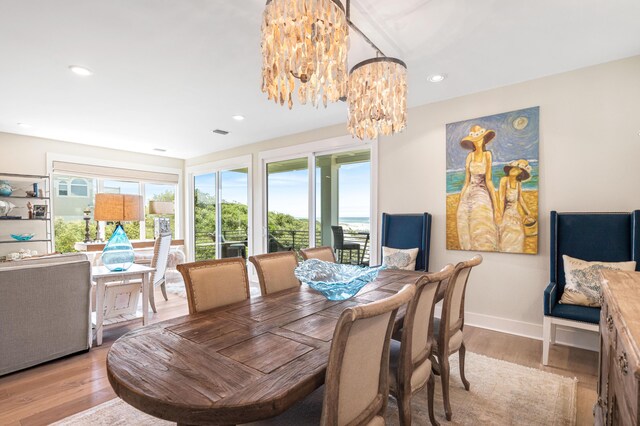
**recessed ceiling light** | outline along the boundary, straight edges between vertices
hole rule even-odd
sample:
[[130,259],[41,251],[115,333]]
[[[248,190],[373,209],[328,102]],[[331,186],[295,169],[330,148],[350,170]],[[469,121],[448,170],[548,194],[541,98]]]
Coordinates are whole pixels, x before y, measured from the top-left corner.
[[241,121],[245,119],[245,117],[241,115],[233,115],[232,118],[237,121]]
[[18,126],[24,128],[31,128],[32,126],[26,123],[18,122],[20,123],[17,123]]
[[433,74],[435,75],[431,75],[428,77],[428,81],[435,83],[441,82],[445,79],[446,75],[442,74]]
[[85,67],[76,65],[71,65],[67,68],[69,68],[69,70],[78,75],[83,76],[89,76],[93,75],[93,72],[89,69]]

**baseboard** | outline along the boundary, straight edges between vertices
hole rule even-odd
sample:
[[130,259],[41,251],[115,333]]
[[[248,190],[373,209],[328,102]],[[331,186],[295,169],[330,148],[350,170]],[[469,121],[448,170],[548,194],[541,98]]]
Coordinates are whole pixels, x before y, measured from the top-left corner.
[[[531,323],[471,312],[465,312],[465,324],[477,327],[538,340],[542,340],[543,330],[542,324]],[[599,351],[599,337],[598,333],[577,329],[557,326],[556,344],[560,344],[594,351]],[[435,316],[440,317],[441,311],[441,306],[437,305],[435,311]]]

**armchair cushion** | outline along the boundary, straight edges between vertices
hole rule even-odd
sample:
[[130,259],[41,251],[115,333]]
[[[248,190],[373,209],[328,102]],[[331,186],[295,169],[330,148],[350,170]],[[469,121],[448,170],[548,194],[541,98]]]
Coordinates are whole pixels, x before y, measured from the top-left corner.
[[416,259],[418,255],[419,248],[401,249],[392,248],[383,246],[382,249],[383,260],[382,265],[390,269],[415,270],[416,264]]
[[602,262],[596,261],[590,262],[563,255],[565,282],[565,288],[561,298],[560,303],[595,307],[600,307],[601,289],[601,279],[599,271],[604,269],[617,270],[634,271],[636,267],[636,261],[616,262]]
[[560,304],[556,304],[551,311],[550,317],[551,316],[572,320],[596,324],[599,323],[600,317],[600,307],[591,307],[574,305]]

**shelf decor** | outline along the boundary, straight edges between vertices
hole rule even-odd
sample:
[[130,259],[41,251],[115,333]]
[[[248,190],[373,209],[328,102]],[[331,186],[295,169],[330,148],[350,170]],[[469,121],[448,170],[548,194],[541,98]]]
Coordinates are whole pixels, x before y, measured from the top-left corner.
[[0,180],[0,196],[11,196],[13,189],[9,182],[5,180]]
[[121,222],[132,221],[138,221],[143,219],[143,214],[142,197],[137,195],[109,194],[101,193],[95,195],[95,204],[94,219],[98,221],[108,221],[117,223],[116,228],[113,233],[102,252],[102,263],[111,271],[125,271],[130,268],[134,261],[134,253],[133,248],[122,226]]

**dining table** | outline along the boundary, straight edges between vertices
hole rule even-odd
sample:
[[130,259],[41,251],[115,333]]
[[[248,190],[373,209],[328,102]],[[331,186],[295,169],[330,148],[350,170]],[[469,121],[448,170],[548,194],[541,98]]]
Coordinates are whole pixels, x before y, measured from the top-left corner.
[[[355,296],[343,301],[331,301],[306,285],[259,297],[253,297],[238,303],[157,323],[128,332],[113,343],[107,356],[108,379],[116,394],[127,403],[152,416],[186,425],[236,425],[277,416],[324,384],[329,352],[336,323],[343,310],[349,307],[386,298],[417,279],[424,272],[393,270],[383,270]],[[397,314],[395,329],[401,328],[404,312],[403,306]]]

